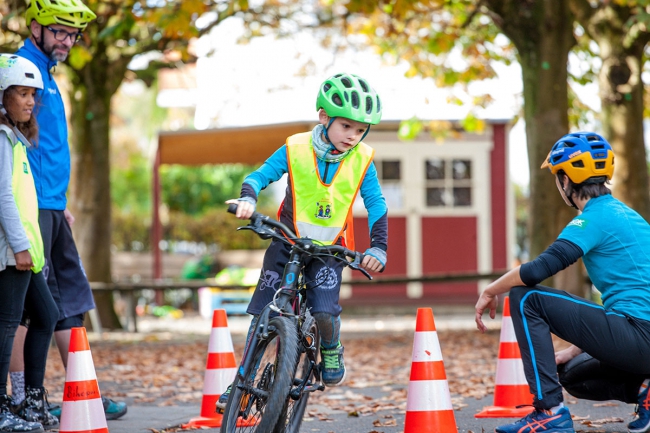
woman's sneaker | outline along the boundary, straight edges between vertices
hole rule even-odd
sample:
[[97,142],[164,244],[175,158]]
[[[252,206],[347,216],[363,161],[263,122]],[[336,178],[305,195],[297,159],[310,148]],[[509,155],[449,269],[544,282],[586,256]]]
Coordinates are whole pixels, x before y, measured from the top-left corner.
[[544,432],[551,433],[575,433],[571,416],[569,411],[566,407],[562,407],[556,414],[549,413],[549,411],[539,410],[535,409],[531,414],[514,423],[501,426],[495,429],[495,433],[540,433]]
[[345,380],[346,372],[343,355],[344,348],[339,341],[338,344],[334,349],[325,349],[322,345],[320,348],[322,363],[321,362],[322,369],[321,371],[323,383],[328,386],[336,386],[341,384]]
[[40,423],[47,430],[58,429],[59,425],[58,419],[48,411],[49,406],[46,397],[46,392],[43,387],[37,388],[26,387],[25,392],[25,399],[18,413],[20,417],[27,421]]
[[12,400],[10,396],[6,395],[0,395],[0,432],[7,433],[43,433],[44,430],[41,424],[37,422],[29,422],[12,413],[11,408]]
[[650,396],[648,390],[648,386],[639,396],[637,406],[635,411],[636,417],[633,421],[628,424],[628,433],[645,433],[650,431]]

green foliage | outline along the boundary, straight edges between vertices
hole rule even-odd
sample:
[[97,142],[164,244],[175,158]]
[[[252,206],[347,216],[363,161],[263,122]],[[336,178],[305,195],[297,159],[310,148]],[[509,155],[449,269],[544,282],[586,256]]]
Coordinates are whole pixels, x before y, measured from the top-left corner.
[[114,208],[118,208],[121,214],[147,215],[151,213],[152,173],[151,164],[142,154],[134,153],[128,157],[128,167],[113,166],[111,173],[111,198]]
[[228,199],[239,198],[242,180],[255,168],[238,164],[218,166],[208,165],[197,167],[187,167],[175,165],[161,167],[162,200],[169,207],[170,211],[181,211],[191,215],[199,215],[216,206],[220,206]]
[[[237,228],[246,225],[246,221],[237,219],[226,211],[226,204],[221,207],[212,209],[199,216],[193,216],[180,212],[171,212],[169,222],[164,228],[164,238],[176,241],[184,240],[196,242],[202,242],[208,245],[217,244],[222,250],[239,249],[262,249],[268,247],[269,241],[264,241],[252,232],[248,233],[237,232]],[[262,208],[260,212],[266,212]]]

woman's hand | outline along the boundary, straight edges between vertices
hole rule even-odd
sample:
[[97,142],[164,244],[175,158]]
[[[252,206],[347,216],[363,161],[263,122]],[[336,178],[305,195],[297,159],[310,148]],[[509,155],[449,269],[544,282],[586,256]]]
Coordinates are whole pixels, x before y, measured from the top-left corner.
[[563,364],[569,361],[577,356],[583,352],[581,349],[573,345],[565,349],[559,351],[555,353],[555,358],[556,364]]
[[16,269],[20,271],[28,271],[34,266],[31,255],[28,250],[25,250],[14,254],[15,259],[16,263]]
[[477,329],[483,334],[487,329],[486,325],[482,322],[482,316],[485,310],[489,309],[489,314],[490,318],[494,319],[496,315],[496,311],[498,304],[498,296],[489,294],[486,288],[480,296],[475,307],[476,314],[475,321],[477,325]]

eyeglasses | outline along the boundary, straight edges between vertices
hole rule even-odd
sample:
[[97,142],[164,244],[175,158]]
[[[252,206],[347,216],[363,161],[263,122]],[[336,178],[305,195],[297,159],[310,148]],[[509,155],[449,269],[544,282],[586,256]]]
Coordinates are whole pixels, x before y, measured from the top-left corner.
[[56,29],[49,26],[43,26],[53,33],[54,37],[58,41],[63,42],[69,38],[74,43],[78,42],[82,36],[82,32],[76,32],[70,33],[64,30]]

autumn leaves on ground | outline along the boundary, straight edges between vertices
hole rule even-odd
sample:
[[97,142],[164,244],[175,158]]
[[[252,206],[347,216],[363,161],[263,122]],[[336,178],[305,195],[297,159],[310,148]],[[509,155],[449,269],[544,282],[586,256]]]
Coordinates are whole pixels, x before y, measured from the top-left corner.
[[[126,401],[131,405],[191,405],[200,406],[207,353],[208,336],[190,336],[182,335],[171,339],[150,335],[137,341],[91,341],[91,350],[102,395]],[[413,333],[343,334],[342,340],[345,346],[345,357],[348,374],[345,387],[314,394],[309,402],[360,415],[390,408],[405,409],[412,355]],[[484,397],[493,392],[499,335],[497,330],[482,335],[475,331],[445,331],[438,333],[449,385],[456,406],[462,405],[462,397]],[[58,354],[53,347],[48,360],[45,385],[51,402],[61,402],[65,374]],[[385,399],[378,401],[365,397],[362,390],[368,387],[382,387],[398,384]],[[235,340],[235,355],[238,362],[244,345]],[[319,417],[326,416],[312,411],[311,416]]]

